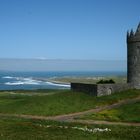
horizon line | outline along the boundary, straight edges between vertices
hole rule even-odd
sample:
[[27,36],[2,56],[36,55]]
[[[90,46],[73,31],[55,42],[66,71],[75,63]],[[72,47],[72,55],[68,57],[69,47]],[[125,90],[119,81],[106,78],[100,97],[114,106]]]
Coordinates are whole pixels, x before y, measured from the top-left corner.
[[0,58],[0,59],[4,59],[11,60],[9,59],[13,60],[11,59],[15,60],[13,59],[26,60],[60,60],[64,61],[62,60],[67,61],[76,61],[74,60],[79,61],[127,61],[127,59],[80,59],[76,58],[78,59],[73,58],[75,59],[71,59],[57,58],[52,59],[54,58],[10,58],[6,57],[8,58]]

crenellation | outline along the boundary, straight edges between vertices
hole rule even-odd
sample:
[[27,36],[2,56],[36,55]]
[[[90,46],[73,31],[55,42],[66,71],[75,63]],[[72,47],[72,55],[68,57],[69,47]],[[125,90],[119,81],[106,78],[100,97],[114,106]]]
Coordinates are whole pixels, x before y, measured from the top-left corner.
[[134,37],[135,33],[134,33],[133,29],[131,29],[130,36],[130,37]]
[[140,32],[140,22],[139,22],[136,32],[136,33]]
[[131,43],[136,42],[134,43],[139,42],[140,42],[140,23],[139,23],[137,28],[135,32],[132,28],[130,32],[128,30],[127,35],[127,43]]

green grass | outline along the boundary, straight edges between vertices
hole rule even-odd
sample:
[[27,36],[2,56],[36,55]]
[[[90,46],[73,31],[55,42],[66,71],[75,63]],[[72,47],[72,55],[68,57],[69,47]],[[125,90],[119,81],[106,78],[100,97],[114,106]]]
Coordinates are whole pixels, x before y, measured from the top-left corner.
[[100,80],[105,80],[114,79],[112,80],[116,82],[114,83],[126,83],[127,81],[127,80],[126,76],[115,76],[101,77],[88,77],[85,76],[81,77],[66,77],[54,78],[48,79],[53,82],[57,82],[60,83],[58,82],[62,83],[60,82],[65,83],[84,83],[95,84]]
[[[66,123],[42,120],[24,119],[13,117],[0,117],[0,140],[139,140],[140,136],[140,127],[125,126],[115,125],[88,125],[72,123]],[[108,96],[100,97],[95,97],[82,93],[78,93],[67,90],[44,90],[26,91],[20,90],[22,91],[0,91],[0,113],[30,114],[35,115],[42,115],[46,116],[62,114],[77,112],[97,107],[97,106],[101,106],[114,103],[124,99],[133,98],[140,96],[140,90],[130,90]],[[135,108],[139,109],[139,102],[128,107],[127,105],[123,106],[122,113],[126,117],[130,118],[133,114],[138,113]],[[99,128],[103,129],[108,128],[112,131],[104,132],[100,132],[92,133],[76,129],[73,129],[73,127],[88,128],[90,129]],[[48,125],[52,127],[47,128]],[[67,129],[65,128],[67,125]]]
[[[118,93],[109,96],[99,97],[95,97],[82,93],[76,93],[69,90],[51,90],[49,91],[37,91],[39,95],[33,95],[34,92],[36,93],[36,91],[31,91],[30,90],[28,95],[28,92],[29,91],[22,91],[16,92],[16,94],[11,93],[11,91],[0,92],[0,113],[24,114],[39,115],[50,116],[62,114],[67,114],[69,113],[82,111],[97,107],[98,106],[112,104],[121,100],[129,98],[133,98],[139,96],[140,94],[140,90],[131,90]],[[24,92],[25,94],[20,94]],[[49,94],[49,97],[48,95],[44,94]],[[30,95],[32,96],[27,96]]]
[[[14,118],[1,117],[0,120],[0,140],[139,140],[140,134],[140,127],[121,126],[117,125],[116,126],[106,125],[85,125],[73,123],[61,123],[55,122],[34,120],[30,120]],[[105,132],[98,132],[94,133],[86,132],[80,130],[72,129],[72,127],[77,127],[84,128],[86,127],[91,129],[98,128],[103,129],[107,128],[111,129],[111,131]],[[50,129],[46,127],[49,125],[51,125]],[[66,126],[69,128],[64,128]],[[60,126],[63,126],[61,129]]]
[[115,109],[101,111],[97,113],[92,114],[84,116],[84,117],[81,118],[83,119],[98,120],[114,121],[125,122],[140,122],[140,102],[135,102],[137,103],[123,105]]

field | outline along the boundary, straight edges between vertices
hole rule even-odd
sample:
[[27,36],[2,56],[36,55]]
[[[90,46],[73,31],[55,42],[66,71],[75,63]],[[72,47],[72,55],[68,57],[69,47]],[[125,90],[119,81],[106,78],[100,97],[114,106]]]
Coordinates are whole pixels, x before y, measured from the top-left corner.
[[[73,113],[86,111],[92,109],[104,108],[104,107],[119,103],[122,104],[123,101],[134,100],[140,97],[140,90],[130,90],[108,96],[100,97],[94,97],[83,93],[79,93],[73,92],[69,90],[42,90],[26,91],[23,90],[19,91],[0,91],[0,140],[62,140],[109,140],[139,140],[140,134],[140,125],[122,124],[117,124],[111,125],[107,123],[106,124],[98,123],[100,124],[84,123],[84,119],[92,119],[93,113],[83,116],[83,123],[76,122],[73,116],[73,122],[68,119],[68,116]],[[139,102],[127,104],[127,101],[126,104],[122,105],[117,108],[113,108],[110,110],[105,109],[100,112],[106,112],[106,116],[111,113],[109,111],[116,110],[120,113],[121,112],[120,116],[125,116],[123,117],[128,119],[123,121],[127,122],[139,122]],[[67,118],[68,120],[64,120],[61,116],[61,120],[57,120],[54,116],[58,115],[62,116],[68,114]],[[119,122],[123,120],[120,119],[118,120],[108,119],[108,121],[114,121]],[[101,118],[98,120],[106,120],[105,118]]]
[[[140,135],[140,131],[139,129],[140,127],[124,126],[120,126],[100,125],[86,125],[71,123],[61,123],[49,121],[30,120],[13,118],[1,118],[0,121],[0,140],[99,140],[139,140]],[[108,130],[103,132],[97,131],[95,130],[100,127],[100,130]],[[87,128],[91,130],[92,128],[93,132],[89,132],[86,128]],[[84,131],[80,129],[83,127]]]
[[49,91],[43,91],[41,92],[37,91],[33,91],[28,93],[28,91],[6,92],[0,92],[0,113],[23,114],[37,115],[50,116],[56,115],[65,114],[83,111],[95,108],[100,106],[109,105],[120,101],[121,100],[130,98],[134,98],[140,95],[140,92],[137,90],[130,90],[126,92],[123,92],[109,96],[101,97],[95,97],[82,93],[76,93],[69,90],[51,90]]
[[54,78],[50,78],[50,82],[61,83],[78,83],[76,82],[80,83],[84,83],[95,84],[99,81],[102,80],[107,80],[112,79],[116,82],[114,83],[126,83],[126,77],[124,76],[110,76],[106,77],[108,76],[104,77],[103,76],[95,77],[90,77],[92,76],[88,77],[83,77],[85,76],[81,77],[77,77],[73,76],[75,77],[66,77]]
[[97,113],[94,113],[86,116],[81,119],[83,119],[102,120],[111,121],[126,122],[140,122],[140,101],[137,102],[132,104],[128,104],[120,106],[120,107],[108,110],[104,110]]

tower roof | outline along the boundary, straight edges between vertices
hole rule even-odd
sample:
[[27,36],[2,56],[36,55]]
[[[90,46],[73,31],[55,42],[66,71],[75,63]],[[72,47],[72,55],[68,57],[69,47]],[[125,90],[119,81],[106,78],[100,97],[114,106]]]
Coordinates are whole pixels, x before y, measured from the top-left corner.
[[136,32],[136,33],[140,33],[140,22],[139,22]]
[[139,23],[135,32],[134,32],[132,28],[130,32],[128,30],[127,35],[127,42],[140,42],[140,23]]

